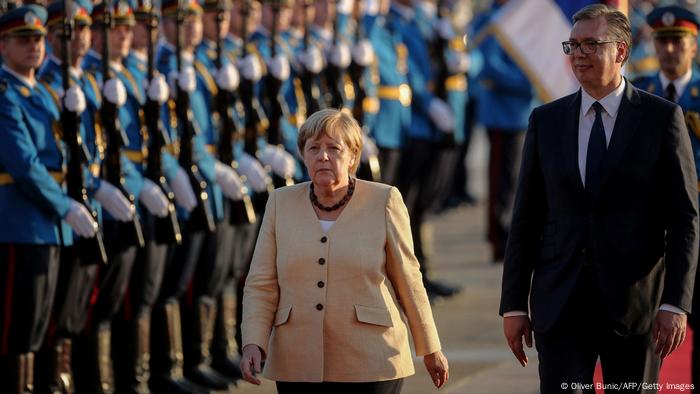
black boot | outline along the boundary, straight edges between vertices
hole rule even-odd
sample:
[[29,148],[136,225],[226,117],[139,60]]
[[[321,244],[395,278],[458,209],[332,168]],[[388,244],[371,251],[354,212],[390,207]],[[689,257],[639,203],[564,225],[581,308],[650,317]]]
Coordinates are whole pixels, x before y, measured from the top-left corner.
[[74,394],[75,388],[71,364],[72,346],[72,340],[69,338],[58,338],[52,349],[52,367],[51,380],[49,384],[50,393],[55,394]]
[[232,389],[230,381],[220,374],[212,369],[211,364],[211,354],[210,352],[214,329],[214,322],[216,315],[216,304],[215,300],[209,297],[203,296],[198,299],[195,305],[195,317],[193,326],[191,330],[191,350],[185,359],[187,367],[185,372],[187,377],[194,382],[202,386],[210,388],[214,390],[228,390]]
[[128,379],[126,392],[133,394],[150,394],[149,386],[150,370],[150,338],[151,316],[150,311],[140,313],[134,321],[130,322],[133,348],[133,355],[126,361],[130,364],[127,379]]
[[107,321],[98,325],[96,333],[94,335],[95,347],[97,359],[97,385],[95,393],[106,394],[113,394],[115,390],[114,376],[111,353],[111,322]]
[[184,358],[182,344],[181,323],[179,302],[175,299],[170,299],[165,302],[162,310],[158,310],[154,316],[152,336],[154,362],[153,367],[153,375],[150,380],[151,389],[156,393],[169,394],[208,394],[212,392],[195,384],[184,377],[183,370],[183,362]]
[[218,372],[222,374],[231,380],[235,380],[242,379],[242,373],[239,366],[240,362],[239,349],[235,336],[236,330],[236,301],[234,291],[228,292],[224,291],[221,297],[220,306],[217,311],[213,342],[212,347],[212,367]]

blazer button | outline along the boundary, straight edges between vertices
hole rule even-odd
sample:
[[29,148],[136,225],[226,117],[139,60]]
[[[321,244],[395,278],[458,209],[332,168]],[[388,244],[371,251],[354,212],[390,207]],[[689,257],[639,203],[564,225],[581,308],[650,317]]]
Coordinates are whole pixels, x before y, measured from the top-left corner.
[[316,305],[316,309],[320,311],[323,310],[323,305],[319,303],[319,304]]
[[327,237],[325,236],[324,236],[319,240],[323,243],[325,243],[327,241]]
[[323,281],[319,281],[317,284],[317,285],[319,288],[323,288],[325,285]]
[[325,258],[319,258],[318,262],[320,265],[324,265],[326,263]]

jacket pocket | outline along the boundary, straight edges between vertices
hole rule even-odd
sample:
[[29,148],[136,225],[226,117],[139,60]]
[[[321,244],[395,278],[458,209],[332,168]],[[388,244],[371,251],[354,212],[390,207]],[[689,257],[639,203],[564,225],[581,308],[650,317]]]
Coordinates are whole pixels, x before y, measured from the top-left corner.
[[292,307],[291,305],[277,310],[275,317],[274,324],[274,326],[279,326],[284,324],[288,322]]
[[393,327],[391,316],[388,310],[383,308],[371,307],[359,305],[354,305],[358,321],[365,323],[370,324],[388,327]]

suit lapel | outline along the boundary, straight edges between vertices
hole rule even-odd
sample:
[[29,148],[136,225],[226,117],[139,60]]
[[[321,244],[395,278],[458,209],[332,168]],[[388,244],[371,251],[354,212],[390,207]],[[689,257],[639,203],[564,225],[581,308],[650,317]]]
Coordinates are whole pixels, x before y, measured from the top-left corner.
[[581,103],[581,90],[579,89],[578,93],[572,96],[571,100],[568,105],[564,133],[564,140],[565,154],[563,158],[568,168],[567,169],[578,195],[584,195],[584,185],[581,179],[578,162],[579,149],[578,142],[579,119]]
[[612,172],[624,155],[625,151],[633,137],[639,121],[641,117],[638,113],[639,93],[628,80],[626,86],[619,110],[604,163],[603,174],[603,179],[601,185],[601,193],[604,188]]

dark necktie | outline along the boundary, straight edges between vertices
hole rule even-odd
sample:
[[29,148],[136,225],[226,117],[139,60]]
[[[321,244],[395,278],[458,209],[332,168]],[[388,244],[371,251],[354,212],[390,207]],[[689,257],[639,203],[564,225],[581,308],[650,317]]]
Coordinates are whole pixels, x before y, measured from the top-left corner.
[[607,147],[604,128],[602,120],[602,115],[603,107],[597,100],[592,106],[595,111],[595,120],[592,127],[587,149],[585,186],[590,196],[595,196],[600,188],[601,179],[604,159]]
[[674,84],[673,83],[669,83],[666,89],[666,93],[665,98],[671,102],[675,102],[676,100],[676,89]]

